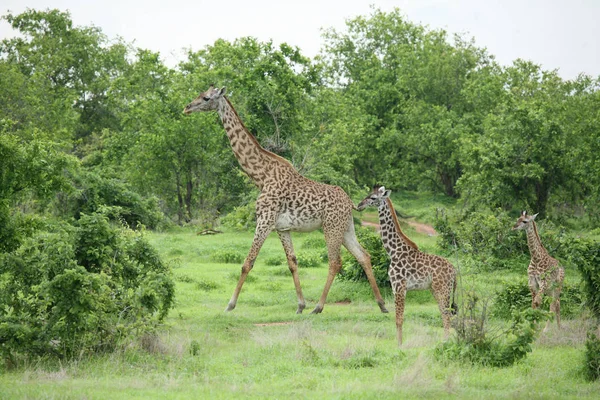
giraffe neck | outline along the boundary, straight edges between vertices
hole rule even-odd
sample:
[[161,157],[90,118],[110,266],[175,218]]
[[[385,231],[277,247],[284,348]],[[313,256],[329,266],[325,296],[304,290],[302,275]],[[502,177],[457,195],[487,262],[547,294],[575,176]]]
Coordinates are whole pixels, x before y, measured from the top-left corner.
[[407,237],[404,234],[401,229],[394,209],[391,200],[387,197],[378,208],[382,241],[384,247],[390,256],[391,257],[393,251],[410,252],[418,251],[418,246]]
[[262,188],[266,179],[270,172],[272,173],[276,166],[282,166],[293,169],[290,163],[283,158],[262,148],[254,136],[248,130],[245,126],[230,102],[227,98],[222,97],[218,105],[217,111],[225,129],[233,152],[243,170],[253,181],[260,188]]
[[528,226],[526,230],[527,236],[527,241],[531,256],[532,263],[534,264],[542,259],[543,257],[548,255],[547,251],[543,246],[540,239],[535,222],[531,220],[531,225]]

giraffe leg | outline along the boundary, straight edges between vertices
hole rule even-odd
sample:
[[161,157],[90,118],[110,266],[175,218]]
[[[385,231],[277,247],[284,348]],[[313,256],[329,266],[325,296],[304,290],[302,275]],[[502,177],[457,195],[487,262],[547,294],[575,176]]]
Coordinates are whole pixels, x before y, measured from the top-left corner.
[[293,244],[291,239],[291,235],[289,231],[277,231],[278,234],[286,254],[288,265],[292,275],[295,287],[298,300],[298,308],[296,312],[297,314],[301,314],[305,307],[305,301],[302,292],[298,274],[298,270],[297,261],[296,257],[294,253]]
[[327,296],[335,277],[340,270],[342,265],[341,261],[340,252],[342,241],[342,234],[336,234],[328,229],[324,226],[325,239],[327,244],[328,250],[329,270],[327,280],[323,291],[318,303],[311,314],[317,314],[322,312]]
[[539,289],[537,280],[535,276],[531,274],[530,274],[528,278],[528,282],[532,298],[532,308],[535,309],[541,304],[537,301],[541,301],[541,299],[538,299],[538,295]]
[[555,314],[558,328],[561,329],[560,320],[560,296],[562,289],[564,278],[564,269],[559,267],[558,271],[558,275],[557,279],[555,283],[556,287],[552,291],[553,302],[551,303],[550,310]]
[[405,305],[406,287],[406,281],[399,281],[395,289],[395,308],[397,341],[399,348],[402,344],[402,337],[403,317]]
[[385,303],[382,297],[374,276],[371,263],[370,256],[366,250],[361,246],[356,237],[353,221],[351,220],[348,228],[344,236],[343,244],[346,248],[357,260],[361,265],[366,274],[371,287],[381,311],[384,313],[389,313],[385,306]]
[[451,324],[451,316],[452,312],[450,296],[451,298],[451,295],[454,282],[449,283],[451,284],[445,285],[437,285],[432,282],[432,290],[434,297],[436,300],[441,314],[444,330],[444,336],[446,340],[449,336],[449,332]]
[[232,296],[225,311],[232,311],[236,306],[237,300],[243,285],[247,276],[254,265],[257,256],[265,240],[272,229],[270,225],[261,224],[257,222],[257,226],[252,245],[242,267],[241,274],[239,280]]

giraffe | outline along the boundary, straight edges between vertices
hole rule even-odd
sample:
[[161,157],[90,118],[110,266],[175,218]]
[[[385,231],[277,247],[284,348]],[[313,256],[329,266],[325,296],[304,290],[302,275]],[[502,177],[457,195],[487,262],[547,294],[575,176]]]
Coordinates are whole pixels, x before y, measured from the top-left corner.
[[[522,213],[513,227],[512,230],[520,230],[524,229],[526,231],[527,241],[531,256],[530,263],[528,267],[528,282],[532,297],[532,308],[536,309],[541,305],[543,293],[549,294],[553,299],[549,309],[556,315],[557,326],[560,328],[560,295],[564,279],[564,269],[559,266],[559,261],[551,257],[542,244],[534,221],[538,214],[528,215],[526,211],[522,211]],[[544,331],[548,329],[549,321],[547,321]]]
[[[402,232],[393,205],[389,196],[391,191],[382,186],[375,186],[370,194],[360,202],[356,209],[360,211],[369,206],[378,206],[380,225],[380,232],[383,245],[390,258],[390,264],[388,274],[395,298],[397,336],[398,346],[402,346],[402,330],[406,291],[411,290],[422,290],[431,289],[442,316],[445,335],[447,337],[449,333],[451,314],[456,312],[457,307],[454,302],[457,274],[455,269],[450,262],[439,256],[422,252],[418,249],[417,245]],[[452,295],[452,302],[449,300]]]
[[230,311],[235,308],[241,290],[247,276],[253,267],[259,252],[266,238],[272,231],[276,231],[283,246],[294,283],[298,301],[297,314],[302,313],[305,303],[298,275],[298,267],[290,232],[307,232],[322,228],[328,250],[329,270],[325,286],[318,302],[312,313],[317,314],[322,312],[328,293],[336,275],[341,269],[340,249],[343,244],[355,258],[365,271],[381,312],[388,312],[375,280],[371,265],[370,256],[359,243],[356,237],[352,215],[354,204],[346,193],[339,187],[313,181],[303,176],[285,159],[262,148],[257,140],[247,129],[229,100],[225,95],[226,88],[218,89],[211,85],[209,89],[201,94],[184,108],[184,114],[217,111],[227,135],[234,154],[243,170],[260,190],[256,203],[256,229],[251,247],[242,267],[240,278],[225,311]]

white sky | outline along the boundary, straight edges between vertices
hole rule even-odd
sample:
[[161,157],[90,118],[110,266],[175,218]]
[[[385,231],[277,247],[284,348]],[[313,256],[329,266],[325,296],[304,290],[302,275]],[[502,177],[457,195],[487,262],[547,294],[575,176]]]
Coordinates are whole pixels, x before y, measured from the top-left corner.
[[[412,22],[425,24],[432,28],[442,28],[451,33],[465,33],[475,38],[477,45],[486,48],[504,66],[519,57],[542,65],[544,69],[557,69],[563,78],[572,79],[582,72],[596,77],[600,76],[600,0],[294,0],[230,0],[216,1],[194,0],[163,1],[155,0],[52,0],[1,0],[0,11],[3,16],[8,10],[18,14],[28,8],[40,9],[53,8],[70,11],[75,25],[96,25],[110,38],[119,36],[141,48],[159,51],[168,65],[173,66],[181,58],[182,48],[200,49],[220,38],[231,40],[245,36],[252,36],[264,41],[271,39],[276,43],[286,42],[299,47],[305,55],[312,57],[318,53],[322,45],[321,28],[344,29],[345,20],[356,16],[371,14],[370,4],[386,12],[398,7]],[[0,25],[0,38],[13,37],[14,33],[4,20]]]

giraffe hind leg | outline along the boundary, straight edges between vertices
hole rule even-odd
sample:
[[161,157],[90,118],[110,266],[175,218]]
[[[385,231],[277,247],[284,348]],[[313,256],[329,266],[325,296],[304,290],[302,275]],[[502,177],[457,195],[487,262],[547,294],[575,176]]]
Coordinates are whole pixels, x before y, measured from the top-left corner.
[[343,245],[357,260],[360,264],[365,272],[380,309],[384,313],[388,313],[385,303],[382,297],[378,286],[375,279],[369,254],[360,244],[357,239],[355,233],[353,222],[350,221],[349,227],[344,236]]
[[306,306],[301,287],[298,274],[298,270],[297,259],[294,253],[293,244],[291,239],[291,235],[289,231],[277,231],[278,234],[282,243],[286,256],[289,268],[292,275],[295,287],[298,300],[298,307],[296,313],[300,315]]

